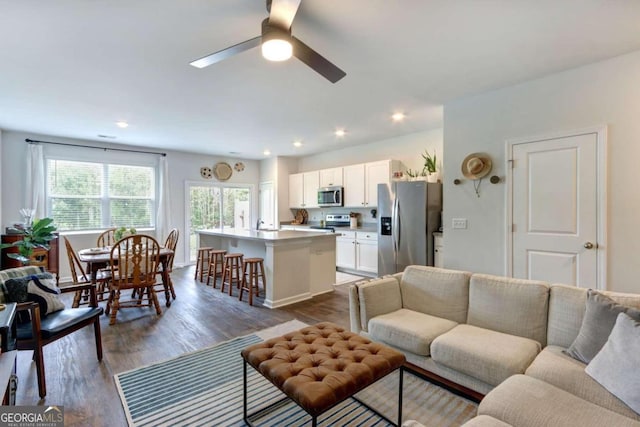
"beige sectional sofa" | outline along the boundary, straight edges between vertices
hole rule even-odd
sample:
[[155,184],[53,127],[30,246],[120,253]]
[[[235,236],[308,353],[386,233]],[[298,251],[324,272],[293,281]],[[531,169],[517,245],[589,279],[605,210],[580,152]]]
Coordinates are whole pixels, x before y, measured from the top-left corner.
[[[587,296],[587,290],[570,286],[420,266],[409,266],[404,272],[351,286],[349,291],[351,327],[353,331],[400,349],[406,354],[408,362],[454,383],[486,396],[479,405],[478,416],[468,425],[562,426],[573,425],[588,426],[619,425],[640,426],[640,416],[585,373],[585,364],[563,353],[574,341],[582,324]],[[602,292],[618,303],[640,308],[640,295]]]

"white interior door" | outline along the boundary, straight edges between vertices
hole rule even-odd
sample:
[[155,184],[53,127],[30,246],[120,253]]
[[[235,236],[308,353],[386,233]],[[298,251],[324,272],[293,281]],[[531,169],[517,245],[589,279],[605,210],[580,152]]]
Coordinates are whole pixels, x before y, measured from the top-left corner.
[[259,203],[259,217],[263,224],[261,224],[260,228],[267,229],[273,229],[277,228],[275,224],[275,203],[273,182],[269,181],[260,183],[259,192],[260,192]]
[[601,235],[598,214],[601,210],[598,181],[601,174],[599,157],[598,132],[576,134],[511,144],[512,172],[512,213],[511,244],[512,276],[517,277],[600,289],[604,285],[599,278],[598,240]]

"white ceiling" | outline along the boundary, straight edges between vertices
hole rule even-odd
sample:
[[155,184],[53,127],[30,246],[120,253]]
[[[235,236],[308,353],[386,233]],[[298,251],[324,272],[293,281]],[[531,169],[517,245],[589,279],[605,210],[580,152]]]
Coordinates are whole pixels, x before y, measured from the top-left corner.
[[[99,141],[98,134],[117,136],[109,142],[204,153],[259,159],[266,148],[274,155],[305,155],[442,127],[442,102],[530,79],[640,49],[640,0],[304,0],[292,26],[294,35],[343,69],[348,75],[333,85],[295,58],[284,63],[268,63],[257,48],[201,70],[188,65],[190,61],[260,34],[260,23],[267,15],[264,0],[0,0],[0,128]],[[392,123],[389,117],[397,109],[409,114],[404,123]],[[342,140],[332,134],[340,126],[349,132]],[[131,127],[119,130],[113,122],[127,120]],[[304,142],[302,149],[291,146],[296,138]]]

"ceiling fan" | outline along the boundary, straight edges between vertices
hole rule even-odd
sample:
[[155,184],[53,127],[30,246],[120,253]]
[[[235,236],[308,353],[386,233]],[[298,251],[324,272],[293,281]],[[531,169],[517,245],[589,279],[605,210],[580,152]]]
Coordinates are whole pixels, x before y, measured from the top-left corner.
[[237,54],[261,45],[263,55],[266,59],[274,61],[283,61],[288,59],[293,55],[315,71],[333,83],[344,77],[346,73],[291,34],[291,24],[302,0],[266,0],[266,6],[270,16],[262,22],[262,35],[253,38],[203,57],[190,63],[193,67],[203,68]]

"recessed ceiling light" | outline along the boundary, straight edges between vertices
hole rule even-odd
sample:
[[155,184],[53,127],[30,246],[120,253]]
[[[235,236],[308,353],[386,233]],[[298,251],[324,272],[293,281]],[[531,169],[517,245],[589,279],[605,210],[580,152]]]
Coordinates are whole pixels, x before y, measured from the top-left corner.
[[398,122],[404,120],[404,119],[406,116],[404,113],[400,112],[395,112],[391,117],[393,121]]
[[116,139],[116,136],[100,134],[96,135],[100,138],[109,139]]
[[270,150],[266,149],[267,150],[264,150],[263,154],[266,156],[272,155],[271,154]]
[[335,131],[335,135],[339,137],[342,137],[346,135],[346,131],[343,129],[338,129]]
[[123,121],[119,121],[114,124],[120,128],[126,128],[130,125],[127,122]]
[[298,141],[294,141],[293,144],[296,147],[301,147],[303,145],[302,141],[296,140]]

